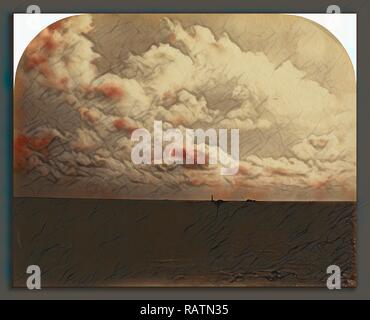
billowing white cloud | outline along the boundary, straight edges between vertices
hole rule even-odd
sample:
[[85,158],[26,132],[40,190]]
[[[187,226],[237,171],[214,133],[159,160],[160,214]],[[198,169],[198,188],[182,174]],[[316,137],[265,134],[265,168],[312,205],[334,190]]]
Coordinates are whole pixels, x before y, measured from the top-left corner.
[[[95,61],[104,58],[94,50],[94,40],[85,36],[93,29],[92,16],[84,15],[62,21],[43,31],[27,48],[23,61],[23,78],[38,79],[32,90],[42,92],[45,87],[60,91],[61,96],[80,119],[80,126],[57,136],[47,144],[50,155],[46,158],[31,147],[28,140],[23,143],[20,154],[44,177],[63,181],[71,179],[82,195],[97,196],[105,192],[114,197],[172,198],[177,199],[191,197],[208,199],[211,191],[226,199],[244,198],[250,196],[262,200],[353,200],[355,196],[355,116],[354,95],[341,100],[320,84],[307,78],[305,72],[298,69],[289,60],[277,66],[262,52],[243,51],[226,33],[218,37],[207,27],[195,25],[185,29],[179,22],[165,18],[162,24],[163,39],[141,54],[131,54],[122,62],[126,76],[110,73],[100,74]],[[280,156],[269,155],[269,150],[276,147],[274,140],[264,139],[263,155],[250,153],[242,143],[239,174],[225,177],[219,174],[219,165],[187,166],[174,165],[164,166],[135,166],[130,159],[132,144],[129,137],[133,130],[143,127],[152,132],[154,120],[162,120],[165,128],[179,128],[183,133],[186,128],[237,128],[245,136],[259,134],[265,138],[277,134],[291,136]],[[24,127],[24,134],[30,134],[27,122]],[[59,144],[63,144],[63,152],[59,152]],[[207,153],[216,151],[206,147]]]

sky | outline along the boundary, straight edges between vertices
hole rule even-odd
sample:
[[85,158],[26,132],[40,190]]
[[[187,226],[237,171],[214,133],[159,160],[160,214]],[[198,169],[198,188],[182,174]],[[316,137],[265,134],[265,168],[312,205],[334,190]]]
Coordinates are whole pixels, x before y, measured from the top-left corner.
[[[316,22],[329,30],[342,44],[345,48],[351,60],[354,67],[355,73],[357,73],[357,52],[356,54],[357,46],[357,15],[344,13],[338,14],[331,14],[323,13],[321,14],[292,14],[294,15],[303,17]],[[25,49],[28,45],[36,36],[39,32],[51,24],[61,19],[79,14],[48,14],[44,13],[38,14],[32,14],[18,13],[14,15],[14,66],[17,66]],[[14,68],[14,79],[15,77],[16,68]]]

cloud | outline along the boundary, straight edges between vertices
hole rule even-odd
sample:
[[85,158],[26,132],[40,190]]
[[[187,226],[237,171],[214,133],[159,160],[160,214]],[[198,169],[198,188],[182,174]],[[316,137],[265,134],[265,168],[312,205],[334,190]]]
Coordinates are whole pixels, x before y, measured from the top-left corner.
[[100,56],[92,50],[93,43],[86,38],[84,34],[92,30],[92,18],[88,15],[83,15],[73,19],[69,19],[63,20],[52,25],[41,32],[31,43],[27,48],[25,52],[25,70],[28,72],[35,72],[38,74],[37,81],[46,86],[63,90],[69,90],[88,85],[92,81],[96,75],[96,67],[92,62]]
[[[34,168],[46,179],[69,180],[73,176],[71,192],[97,197],[106,192],[113,197],[170,198],[178,199],[191,197],[208,199],[211,191],[226,199],[243,199],[249,195],[261,200],[339,200],[355,198],[356,165],[355,152],[355,115],[354,94],[339,98],[317,82],[311,80],[289,60],[276,66],[263,52],[245,51],[225,33],[217,37],[209,27],[197,25],[184,28],[180,22],[164,18],[161,27],[162,40],[140,53],[131,53],[122,62],[123,74],[115,74],[109,71],[101,74],[96,66],[99,59],[106,59],[95,50],[95,40],[90,34],[93,29],[93,16],[83,15],[64,20],[42,31],[26,50],[22,70],[29,86],[33,77],[37,80],[32,89],[42,100],[44,88],[51,88],[60,92],[58,103],[66,103],[79,120],[74,127],[59,135],[50,147],[48,158],[32,149],[28,140],[20,149],[19,167],[32,160]],[[154,120],[162,120],[165,128],[179,128],[184,132],[186,128],[238,128],[243,136],[241,147],[240,171],[236,176],[220,177],[219,166],[134,166],[130,159],[132,144],[129,137],[133,130],[143,127],[152,132]],[[249,137],[260,137],[259,152],[248,151],[250,146],[243,143]],[[50,104],[50,113],[44,116],[47,126],[58,111],[55,101]],[[274,136],[279,136],[282,146],[277,157],[272,150],[278,149]],[[51,187],[65,195],[65,188],[58,189],[58,183]],[[26,124],[23,129],[28,135],[32,124]],[[62,146],[63,152],[57,152]]]

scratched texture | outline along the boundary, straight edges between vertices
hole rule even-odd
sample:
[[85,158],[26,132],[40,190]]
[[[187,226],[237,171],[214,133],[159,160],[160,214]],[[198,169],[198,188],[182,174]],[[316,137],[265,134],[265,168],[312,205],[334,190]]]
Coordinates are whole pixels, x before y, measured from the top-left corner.
[[42,267],[42,287],[103,287],[146,286],[224,286],[321,287],[326,285],[326,269],[331,263],[341,267],[344,287],[356,287],[354,219],[355,204],[351,202],[328,203],[324,202],[206,202],[60,199],[14,198],[13,283],[15,287],[24,287],[26,282],[26,267],[34,263]]
[[[199,200],[221,199],[230,201],[252,199],[263,201],[356,201],[356,82],[352,64],[344,48],[327,30],[303,18],[286,15],[104,15],[84,15],[57,22],[41,32],[26,49],[17,70],[14,105],[15,125],[14,149],[15,169],[14,192],[19,197]],[[240,134],[239,157],[230,154],[227,147],[215,146],[197,140],[195,149],[180,143],[170,151],[175,160],[183,161],[186,156],[203,155],[208,159],[224,153],[226,162],[221,167],[230,167],[235,156],[239,159],[239,171],[233,176],[220,175],[221,164],[187,165],[137,165],[132,162],[131,153],[135,146],[130,136],[135,129],[144,128],[153,133],[154,121],[162,121],[164,129],[177,129],[185,135],[187,130],[208,129],[238,129]],[[169,141],[163,141],[163,147],[169,147]]]
[[[318,25],[302,18],[282,15],[84,15],[57,22],[44,30],[28,46],[18,66],[14,94],[14,189],[13,218],[13,283],[15,287],[25,287],[27,266],[35,263],[42,268],[42,287],[197,286],[251,286],[321,287],[326,285],[326,268],[334,263],[342,269],[343,287],[356,287],[355,250],[356,153],[356,80],[349,57],[335,37]],[[236,176],[220,176],[218,166],[134,166],[131,160],[131,132],[138,128],[152,128],[154,120],[161,120],[166,128],[240,128],[240,170]],[[210,202],[211,196],[231,202]],[[181,149],[180,158],[192,150]]]

